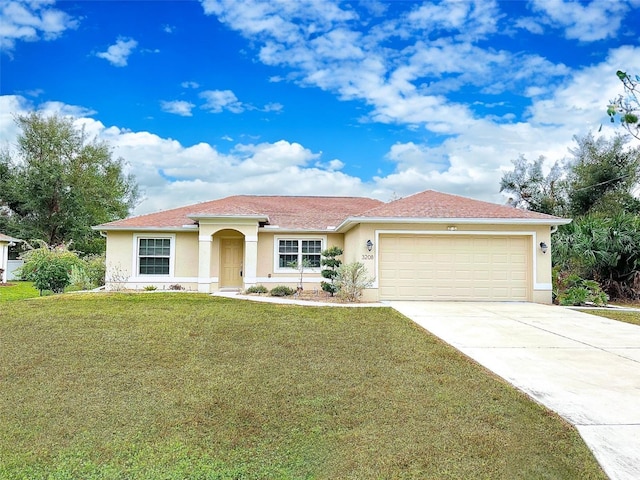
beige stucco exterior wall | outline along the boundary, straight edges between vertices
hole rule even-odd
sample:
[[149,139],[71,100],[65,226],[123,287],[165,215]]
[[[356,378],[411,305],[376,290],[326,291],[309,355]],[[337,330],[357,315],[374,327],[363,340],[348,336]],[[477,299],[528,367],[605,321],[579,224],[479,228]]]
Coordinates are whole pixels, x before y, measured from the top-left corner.
[[128,232],[111,231],[107,233],[106,252],[106,278],[107,284],[121,277],[128,279],[132,276],[133,248],[133,232]]
[[198,232],[176,232],[175,258],[174,275],[177,279],[190,279],[197,277],[198,255]]

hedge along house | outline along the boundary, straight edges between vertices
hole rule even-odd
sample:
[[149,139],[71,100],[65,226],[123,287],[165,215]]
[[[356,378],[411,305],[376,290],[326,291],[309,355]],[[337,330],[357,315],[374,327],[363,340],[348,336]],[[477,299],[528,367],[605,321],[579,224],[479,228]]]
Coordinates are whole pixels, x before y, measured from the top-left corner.
[[241,290],[258,283],[269,288],[278,285],[297,286],[300,273],[291,265],[306,260],[311,266],[303,270],[304,289],[319,289],[321,252],[332,246],[343,248],[343,263],[363,262],[373,280],[372,286],[364,292],[364,300],[466,300],[551,302],[551,235],[558,226],[571,220],[432,191],[427,191],[386,203],[362,197],[235,196],[99,225],[93,228],[105,233],[107,240],[107,289],[121,287],[139,289],[149,285],[164,289],[180,287],[207,293],[222,290]]

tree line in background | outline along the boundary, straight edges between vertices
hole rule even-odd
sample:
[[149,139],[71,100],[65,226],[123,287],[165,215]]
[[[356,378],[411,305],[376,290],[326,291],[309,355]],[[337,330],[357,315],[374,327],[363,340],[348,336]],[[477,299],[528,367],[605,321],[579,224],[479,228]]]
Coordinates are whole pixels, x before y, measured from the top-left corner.
[[[629,146],[630,138],[618,134],[611,139],[597,138],[589,134],[582,137],[575,137],[576,146],[570,150],[570,157],[563,161],[556,161],[546,174],[543,169],[544,157],[529,161],[523,156],[513,161],[514,169],[504,174],[501,180],[500,191],[512,195],[511,203],[516,207],[573,219],[570,224],[561,226],[555,236],[553,254],[554,276],[554,293],[558,302],[567,304],[602,303],[607,302],[601,289],[611,298],[640,299],[640,161],[640,147]],[[607,111],[613,122],[617,118],[630,135],[640,141],[640,101],[638,97],[640,79],[620,71],[616,74],[623,84],[626,93],[611,102]]]

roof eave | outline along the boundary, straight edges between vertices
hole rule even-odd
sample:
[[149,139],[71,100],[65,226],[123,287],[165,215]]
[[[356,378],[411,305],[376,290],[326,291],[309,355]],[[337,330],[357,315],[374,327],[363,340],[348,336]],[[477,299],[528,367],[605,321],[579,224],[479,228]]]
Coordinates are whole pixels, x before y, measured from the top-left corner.
[[97,231],[159,231],[165,232],[188,231],[198,231],[198,225],[194,225],[172,226],[165,226],[161,227],[157,226],[115,226],[103,225],[91,226],[92,230]]
[[265,221],[269,221],[269,216],[261,214],[249,215],[237,214],[239,215],[229,214],[190,214],[186,216],[194,221],[211,220],[219,219],[226,220],[232,219],[245,220],[251,220],[261,222]]
[[398,217],[347,217],[334,231],[339,233],[347,231],[357,224],[364,223],[386,223],[399,224],[403,223],[426,224],[441,224],[445,223],[486,225],[490,224],[507,225],[542,225],[557,226],[570,223],[573,219],[568,219],[556,217],[547,219],[527,218],[471,218],[439,217],[435,218],[431,217],[418,218]]

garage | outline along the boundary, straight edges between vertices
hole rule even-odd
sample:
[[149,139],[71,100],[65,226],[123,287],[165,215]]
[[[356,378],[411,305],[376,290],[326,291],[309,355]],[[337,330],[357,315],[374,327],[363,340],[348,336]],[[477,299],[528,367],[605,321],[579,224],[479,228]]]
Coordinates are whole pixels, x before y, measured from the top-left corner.
[[499,301],[531,301],[531,237],[511,235],[446,235],[380,234],[378,254],[379,292],[380,300]]

